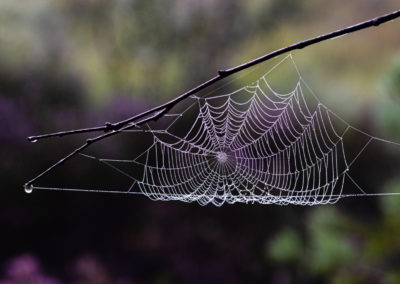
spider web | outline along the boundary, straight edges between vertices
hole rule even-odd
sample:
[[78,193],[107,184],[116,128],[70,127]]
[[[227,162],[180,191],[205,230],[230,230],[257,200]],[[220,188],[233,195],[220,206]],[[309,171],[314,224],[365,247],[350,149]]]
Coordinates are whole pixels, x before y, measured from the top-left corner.
[[[152,137],[147,147],[133,159],[111,159],[89,154],[81,154],[81,156],[106,165],[130,179],[129,186],[126,190],[88,190],[90,191],[113,192],[145,195],[152,200],[194,202],[204,205],[211,203],[219,207],[225,203],[243,203],[312,205],[334,203],[343,197],[369,195],[382,195],[386,193],[374,194],[366,193],[349,174],[350,168],[372,141],[377,141],[398,144],[372,136],[351,126],[318,100],[301,76],[291,54],[254,82],[232,92],[214,95],[218,90],[203,96],[194,95],[187,99],[187,107],[177,113],[167,114],[168,123],[157,127],[149,123],[126,131]],[[297,79],[294,89],[286,93],[280,93],[274,90],[269,81],[270,73],[284,62],[289,63],[296,69]],[[345,149],[344,137],[350,130],[358,132],[365,140],[355,154],[350,159]],[[356,192],[344,194],[344,180],[351,181]],[[84,189],[33,187],[39,189],[88,191]]]

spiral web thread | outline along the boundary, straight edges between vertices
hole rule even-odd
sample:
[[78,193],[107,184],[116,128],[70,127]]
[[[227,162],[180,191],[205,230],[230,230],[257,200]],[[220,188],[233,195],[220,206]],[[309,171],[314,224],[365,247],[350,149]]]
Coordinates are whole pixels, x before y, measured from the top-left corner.
[[[372,140],[376,140],[389,143],[399,144],[372,136],[357,129],[348,124],[318,100],[304,81],[299,72],[291,54],[254,83],[227,94],[212,96],[190,96],[191,104],[179,114],[169,114],[173,121],[164,129],[154,130],[148,124],[126,131],[152,134],[153,142],[146,150],[134,159],[126,160],[105,159],[85,154],[80,154],[87,158],[102,162],[131,179],[131,186],[125,191],[94,190],[94,191],[142,194],[153,200],[195,202],[204,205],[211,203],[217,206],[227,203],[243,203],[312,205],[334,203],[343,197],[369,195],[385,195],[385,193],[375,194],[366,194],[349,174],[350,167]],[[268,73],[286,60],[290,60],[298,74],[298,80],[294,90],[285,94],[275,92],[268,82]],[[352,161],[347,161],[344,146],[343,138],[349,129],[356,130],[369,138]],[[189,129],[183,135],[175,132],[174,127],[184,116],[198,112]],[[357,189],[357,193],[343,194],[344,180],[349,179]],[[124,169],[127,164],[139,170],[140,174],[136,176]],[[303,90],[307,90],[316,103],[311,105]],[[77,190],[86,191],[82,189],[42,188],[37,189]],[[340,129],[334,125],[339,124],[345,125]]]

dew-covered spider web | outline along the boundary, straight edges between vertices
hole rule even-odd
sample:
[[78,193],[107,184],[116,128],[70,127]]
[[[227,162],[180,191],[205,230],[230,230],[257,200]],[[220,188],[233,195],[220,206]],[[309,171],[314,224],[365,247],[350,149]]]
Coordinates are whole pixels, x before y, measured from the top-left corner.
[[[98,154],[82,153],[81,157],[106,166],[129,181],[125,189],[94,189],[89,191],[114,192],[132,194],[141,194],[153,200],[195,202],[205,205],[210,203],[219,206],[225,203],[243,203],[312,205],[334,203],[345,196],[382,195],[386,193],[366,193],[352,176],[349,170],[372,142],[390,143],[396,147],[400,144],[378,138],[353,127],[337,115],[317,98],[299,73],[292,55],[288,55],[270,70],[252,82],[231,92],[221,92],[217,89],[204,95],[193,95],[186,100],[183,107],[175,109],[165,116],[163,122],[142,124],[120,134],[133,134],[138,136],[134,143],[140,143],[142,149],[136,156],[126,159],[103,157]],[[297,77],[291,90],[287,92],[278,92],[271,84],[269,76],[283,64],[290,64],[296,71]],[[358,149],[346,150],[346,137],[355,133],[360,136]],[[49,187],[35,187],[35,189],[46,189],[86,191],[89,189]],[[348,184],[349,192],[345,192],[344,187],[346,181]]]

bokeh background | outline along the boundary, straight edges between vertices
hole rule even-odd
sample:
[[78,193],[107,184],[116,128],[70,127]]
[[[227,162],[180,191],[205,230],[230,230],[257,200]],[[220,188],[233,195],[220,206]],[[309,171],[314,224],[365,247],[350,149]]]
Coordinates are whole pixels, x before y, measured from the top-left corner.
[[[340,1],[299,1],[155,0],[75,1],[27,0],[23,1],[1,0],[0,8],[0,283],[249,283],[400,283],[400,197],[345,199],[334,205],[313,207],[242,205],[227,205],[220,208],[175,202],[154,202],[139,196],[62,192],[35,192],[29,195],[24,193],[22,184],[77,145],[81,138],[69,138],[31,144],[25,139],[29,135],[102,124],[106,121],[117,121],[168,100],[214,75],[216,70],[234,66],[286,45],[374,17],[400,8],[398,0]],[[304,78],[323,102],[354,125],[373,135],[400,142],[400,19],[377,27],[315,45],[293,54]],[[370,192],[400,192],[399,149],[380,143],[367,151],[359,163],[358,181]],[[64,171],[68,179],[96,180],[96,171],[73,171],[73,165]]]

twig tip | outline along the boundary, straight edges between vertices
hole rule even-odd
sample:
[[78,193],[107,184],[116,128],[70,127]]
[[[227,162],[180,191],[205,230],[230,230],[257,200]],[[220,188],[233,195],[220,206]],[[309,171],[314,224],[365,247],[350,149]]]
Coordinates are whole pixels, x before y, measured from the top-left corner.
[[37,140],[36,136],[31,136],[27,137],[27,139],[28,141],[33,143],[37,142]]

